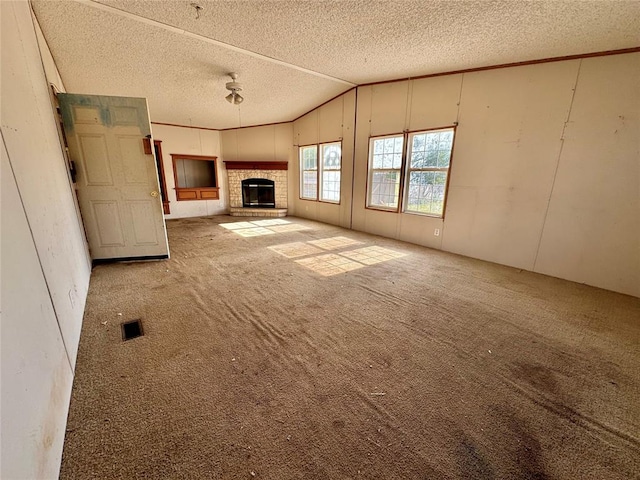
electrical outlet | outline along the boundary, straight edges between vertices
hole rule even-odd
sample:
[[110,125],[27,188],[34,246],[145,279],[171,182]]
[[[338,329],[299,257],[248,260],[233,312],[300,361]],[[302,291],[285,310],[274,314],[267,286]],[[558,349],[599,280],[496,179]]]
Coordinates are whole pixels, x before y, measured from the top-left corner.
[[438,228],[437,227],[434,231],[434,236],[440,236],[440,229]]

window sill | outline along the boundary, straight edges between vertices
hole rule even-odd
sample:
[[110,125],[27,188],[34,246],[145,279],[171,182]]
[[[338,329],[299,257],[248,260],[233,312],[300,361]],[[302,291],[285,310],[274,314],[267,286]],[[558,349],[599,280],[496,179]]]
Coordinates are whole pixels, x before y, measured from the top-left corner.
[[434,214],[419,212],[408,211],[404,211],[403,214],[416,215],[421,216],[434,218],[443,219],[443,214]]
[[386,208],[378,206],[372,206],[368,205],[367,207],[366,205],[366,209],[384,212],[393,213],[399,213],[397,207],[393,208]]

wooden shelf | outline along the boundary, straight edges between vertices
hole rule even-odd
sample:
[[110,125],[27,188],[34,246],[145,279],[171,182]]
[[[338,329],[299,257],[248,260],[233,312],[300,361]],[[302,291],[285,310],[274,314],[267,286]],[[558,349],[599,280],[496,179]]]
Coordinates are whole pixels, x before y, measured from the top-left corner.
[[288,170],[288,162],[280,161],[224,161],[226,166],[227,170]]

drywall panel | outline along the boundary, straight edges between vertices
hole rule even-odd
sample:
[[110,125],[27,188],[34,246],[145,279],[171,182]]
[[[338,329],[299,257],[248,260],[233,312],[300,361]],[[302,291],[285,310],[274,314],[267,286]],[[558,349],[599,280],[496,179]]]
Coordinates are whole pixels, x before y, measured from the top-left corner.
[[1,74],[1,104],[2,133],[31,229],[54,308],[72,365],[75,361],[90,274],[90,261],[87,255],[83,228],[79,221],[54,115],[28,2],[0,2],[1,8],[2,69]]
[[410,89],[411,93],[411,99],[409,107],[409,123],[407,128],[411,131],[431,129],[455,125],[458,119],[458,106],[460,99],[463,75],[458,74],[412,80]]
[[336,217],[339,212],[339,206],[328,203],[321,202],[317,202],[316,206],[315,215],[315,220],[325,223],[335,225],[339,224],[339,218]]
[[[228,187],[226,183],[226,173],[221,158],[221,149],[220,132],[216,131],[182,127],[152,124],[153,139],[162,141],[161,145],[167,190],[170,205],[170,214],[164,216],[168,219],[223,214],[228,211]],[[218,156],[217,171],[220,187],[218,200],[176,201],[175,180],[171,154],[183,154],[209,156]]]
[[318,109],[315,109],[294,122],[294,145],[301,146],[319,143],[319,116]]
[[401,214],[400,219],[398,238],[408,242],[439,249],[441,248],[443,233],[443,227],[444,221],[440,218],[430,217],[421,215],[405,214]]
[[341,188],[340,216],[338,225],[349,229],[351,225],[351,220],[353,196],[353,185],[354,163],[355,151],[354,151],[357,90],[353,89],[342,96],[343,103],[342,132],[342,165]]
[[569,112],[579,61],[568,61],[464,74],[458,127],[456,131],[442,247],[446,250],[532,271],[560,150],[562,130]]
[[294,153],[295,149],[293,145],[293,123],[286,123],[284,124],[278,124],[273,126],[274,133],[273,137],[274,145],[274,160],[279,161],[285,161],[290,162],[291,158]]
[[297,199],[296,204],[296,216],[297,216],[314,220],[317,220],[318,217],[317,210],[319,202]]
[[[282,135],[283,129],[276,125],[270,125],[266,126],[240,129],[236,130],[238,141],[237,139],[238,161],[250,160],[288,161],[288,146],[292,144],[291,138],[292,134],[289,124],[285,124],[286,128],[289,133],[286,141]],[[281,148],[277,148],[279,144]]]
[[[1,248],[3,281],[1,285],[2,311],[1,336],[2,418],[0,436],[2,441],[0,469],[0,477],[8,479],[57,479],[61,459],[73,374],[65,349],[41,266],[3,141],[1,153],[1,218],[2,240]],[[3,4],[2,17],[7,13]]]
[[293,134],[293,123],[278,124],[221,131],[220,136],[222,144],[222,156],[225,161],[289,161],[293,144],[292,140]]
[[294,206],[295,215],[349,228],[351,224],[351,211],[353,171],[353,161],[355,122],[356,90],[353,89],[295,121],[293,129],[295,140],[302,139],[300,145],[315,144],[340,140],[342,145],[341,184],[341,199],[339,204],[303,200],[299,198],[300,194],[299,178],[300,170],[297,144],[292,156],[295,160],[290,165],[290,175],[295,178],[291,185],[290,197]]
[[318,115],[318,142],[323,143],[342,139],[343,135],[344,101],[344,95],[341,96],[322,106],[317,109]]
[[351,220],[353,228],[360,231],[366,231],[365,227],[367,170],[370,124],[372,93],[372,86],[357,87],[356,117],[354,155],[352,201],[352,215]]
[[369,209],[365,211],[363,228],[360,230],[370,233],[390,238],[399,238],[400,216],[394,213]]
[[582,61],[570,118],[565,131],[563,147],[536,263],[536,271],[633,295],[640,297],[640,53],[586,59]]
[[237,150],[237,159],[240,161],[275,159],[275,150],[274,130],[272,126],[259,127],[239,129],[235,130],[237,138],[236,146]]
[[224,130],[219,133],[220,137],[221,149],[221,153],[223,160],[228,161],[238,161],[238,136],[236,130]]
[[399,133],[406,129],[407,123],[407,109],[410,102],[410,81],[403,81],[384,84],[380,84],[371,86],[370,112],[369,121],[370,125],[369,136],[375,136]]

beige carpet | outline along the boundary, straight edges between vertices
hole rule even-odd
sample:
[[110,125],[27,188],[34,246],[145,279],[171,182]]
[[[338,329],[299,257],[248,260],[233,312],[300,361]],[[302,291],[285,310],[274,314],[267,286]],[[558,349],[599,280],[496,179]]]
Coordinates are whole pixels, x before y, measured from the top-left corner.
[[[160,479],[432,479],[638,479],[640,463],[640,299],[297,218],[266,220],[218,216],[167,222],[172,256],[169,261],[98,266],[93,272],[81,340],[61,473],[63,479],[155,478]],[[141,317],[146,335],[123,343],[120,322]]]

